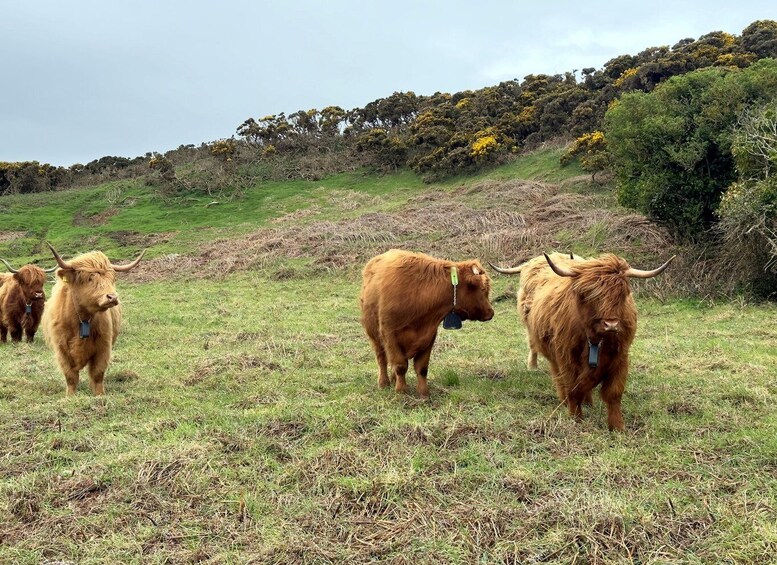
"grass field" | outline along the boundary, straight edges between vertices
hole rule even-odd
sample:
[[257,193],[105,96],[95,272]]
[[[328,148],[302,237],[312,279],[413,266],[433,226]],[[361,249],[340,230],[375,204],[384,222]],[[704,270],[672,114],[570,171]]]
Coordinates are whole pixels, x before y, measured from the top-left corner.
[[[576,425],[559,405],[544,360],[536,372],[525,369],[526,347],[514,304],[515,278],[493,276],[496,317],[488,323],[467,323],[460,332],[441,331],[430,365],[431,402],[377,388],[377,366],[358,320],[359,263],[343,269],[318,260],[322,249],[311,247],[312,258],[279,255],[296,232],[303,238],[329,221],[334,231],[360,218],[387,220],[423,194],[452,191],[473,208],[485,202],[481,182],[500,182],[495,177],[471,179],[477,189],[460,191],[456,184],[426,188],[400,176],[362,187],[332,180],[266,203],[263,219],[250,223],[247,210],[194,229],[174,228],[172,219],[148,231],[173,234],[148,252],[158,263],[174,251],[201,249],[204,257],[231,244],[247,252],[268,220],[288,213],[276,252],[261,261],[210,276],[205,266],[166,277],[119,276],[126,323],[106,379],[106,397],[94,398],[83,381],[75,398],[64,399],[65,383],[43,341],[0,346],[0,562],[38,563],[48,560],[82,563],[324,563],[328,562],[459,563],[771,563],[777,550],[777,322],[776,306],[652,298],[651,281],[638,294],[640,321],[623,408],[627,432],[608,433],[604,406],[597,397],[584,422]],[[23,238],[0,244],[17,261],[33,255],[40,233],[52,238],[51,226],[31,216]],[[347,231],[323,241],[346,256],[351,244],[370,248],[395,243]],[[128,258],[137,248],[101,234],[115,244],[112,250]],[[26,200],[3,201],[13,215]],[[601,245],[594,234],[574,250]],[[83,243],[62,238],[58,243],[74,251]],[[222,247],[207,247],[215,233],[226,241]],[[397,233],[398,241],[419,241],[417,235]],[[58,217],[49,207],[38,218]],[[429,231],[429,247],[441,245]],[[113,234],[108,222],[96,231]]]

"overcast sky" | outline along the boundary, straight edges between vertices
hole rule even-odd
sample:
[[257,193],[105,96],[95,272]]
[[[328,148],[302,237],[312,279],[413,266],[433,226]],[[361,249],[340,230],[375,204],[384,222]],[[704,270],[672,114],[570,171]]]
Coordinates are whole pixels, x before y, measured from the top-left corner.
[[33,160],[67,166],[109,155],[131,157],[231,136],[246,118],[334,105],[350,110],[397,91],[413,91],[419,95],[475,89],[531,74],[554,74],[586,67],[600,68],[611,58],[715,31],[737,34],[756,19],[777,19],[777,1],[729,0],[627,2],[603,1],[315,0],[256,1],[242,0],[129,0],[121,2],[106,0],[0,0],[0,161]]

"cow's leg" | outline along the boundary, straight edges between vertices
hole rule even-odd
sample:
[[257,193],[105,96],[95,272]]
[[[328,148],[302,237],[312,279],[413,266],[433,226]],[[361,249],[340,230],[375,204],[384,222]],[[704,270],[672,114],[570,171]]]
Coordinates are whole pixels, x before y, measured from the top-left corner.
[[21,324],[15,324],[10,327],[10,332],[12,341],[16,342],[20,342],[22,338],[22,332],[23,332]]
[[380,342],[370,337],[370,341],[374,350],[379,370],[378,384],[379,388],[387,388],[390,384],[387,369],[387,358],[385,350]]
[[89,362],[88,368],[90,379],[90,387],[95,395],[104,395],[104,390],[103,381],[105,372],[107,368],[110,355],[110,349],[109,351],[96,354]]
[[407,359],[403,359],[391,363],[396,380],[395,389],[398,392],[407,393],[407,385],[405,377],[408,367],[408,363]]
[[620,365],[616,371],[612,371],[602,383],[600,395],[607,406],[608,418],[608,426],[610,430],[624,431],[625,427],[623,416],[621,409],[621,401],[625,388],[627,373],[627,363],[626,366]]
[[4,324],[0,323],[0,341],[4,343],[7,342],[8,327]]
[[529,351],[527,362],[527,367],[530,369],[537,369],[538,366],[537,361],[538,356],[537,349],[532,340],[531,336],[527,333],[527,343]]
[[73,367],[68,367],[67,369],[63,369],[67,385],[66,396],[71,396],[75,394],[79,380],[79,371],[74,369]]
[[27,340],[27,342],[33,342],[35,334],[39,326],[39,321],[36,323],[32,323],[28,324],[25,328],[25,332]]
[[429,391],[427,381],[428,368],[433,345],[433,342],[423,351],[417,354],[414,359],[414,367],[417,378],[416,391],[421,398],[428,399],[429,397]]
[[71,396],[75,394],[79,380],[79,373],[82,366],[78,366],[71,357],[67,354],[66,350],[60,349],[58,346],[56,353],[57,361],[65,377],[67,386],[66,392],[66,396]]
[[408,367],[408,358],[405,351],[400,345],[399,339],[395,335],[388,333],[382,333],[382,342],[390,369],[392,381],[395,381],[395,390],[398,392],[407,392],[407,386],[405,377]]
[[538,356],[537,352],[530,348],[529,353],[527,360],[527,367],[533,370],[538,368],[537,360]]
[[570,414],[578,420],[583,420],[582,403],[591,404],[592,389],[597,385],[597,379],[591,371],[578,376],[574,385],[568,389],[568,405]]
[[567,387],[565,377],[560,372],[558,366],[554,361],[549,361],[550,366],[551,376],[557,392],[557,396],[560,401],[566,403],[567,399]]
[[584,395],[583,403],[588,406],[592,406],[593,405],[592,396],[592,390],[589,390],[585,396]]

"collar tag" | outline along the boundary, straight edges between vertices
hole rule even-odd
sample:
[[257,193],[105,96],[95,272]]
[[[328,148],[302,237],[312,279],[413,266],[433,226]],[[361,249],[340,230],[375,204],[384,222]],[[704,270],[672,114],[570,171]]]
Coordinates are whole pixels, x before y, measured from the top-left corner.
[[31,314],[32,312],[32,304],[30,303],[31,304],[26,304],[25,314]]
[[79,329],[79,337],[82,339],[87,339],[90,335],[90,321],[81,321]]
[[589,367],[594,368],[598,367],[600,348],[602,343],[601,341],[597,344],[593,344],[588,340],[589,352],[588,357],[588,361]]

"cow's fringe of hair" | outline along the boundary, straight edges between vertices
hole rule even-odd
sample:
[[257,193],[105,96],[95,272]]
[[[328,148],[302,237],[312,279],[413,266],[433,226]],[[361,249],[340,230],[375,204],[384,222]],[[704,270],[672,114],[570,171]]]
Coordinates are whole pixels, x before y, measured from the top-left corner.
[[45,283],[46,277],[46,273],[41,268],[34,265],[26,265],[18,269],[16,277],[23,286],[42,285]]
[[[77,271],[90,272],[97,272],[115,277],[115,272],[111,267],[110,259],[101,251],[92,251],[80,255],[72,259],[65,261]],[[59,274],[63,269],[58,269]]]
[[592,300],[602,301],[609,303],[616,301],[619,297],[630,292],[629,282],[624,274],[629,268],[628,262],[613,254],[605,254],[597,258],[575,263],[569,263],[566,267],[579,275],[571,279],[574,290]]

